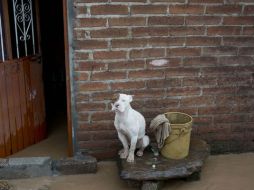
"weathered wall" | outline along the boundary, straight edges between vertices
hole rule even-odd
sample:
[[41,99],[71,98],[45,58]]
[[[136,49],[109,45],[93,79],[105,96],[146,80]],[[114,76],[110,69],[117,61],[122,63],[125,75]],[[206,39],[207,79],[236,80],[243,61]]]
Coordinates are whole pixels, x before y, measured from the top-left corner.
[[[183,111],[190,114],[195,118],[193,134],[198,135],[211,143],[213,152],[243,151],[254,150],[254,95],[253,91],[254,63],[254,0],[74,0],[74,9],[75,15],[73,32],[75,95],[76,112],[78,117],[76,131],[78,149],[91,153],[99,158],[113,157],[119,144],[113,124],[114,115],[110,110],[110,105],[114,93],[121,92],[135,95],[133,106],[139,111],[144,114],[148,122],[159,113],[170,111]],[[158,67],[150,64],[152,60],[166,59],[168,64]]]

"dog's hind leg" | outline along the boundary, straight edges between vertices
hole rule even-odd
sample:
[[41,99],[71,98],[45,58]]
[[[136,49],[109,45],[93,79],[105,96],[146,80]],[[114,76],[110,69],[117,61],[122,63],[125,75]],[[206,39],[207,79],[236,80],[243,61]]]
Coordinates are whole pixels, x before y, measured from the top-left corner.
[[138,144],[139,146],[138,147],[139,149],[136,154],[138,156],[142,156],[143,154],[144,149],[149,145],[150,141],[149,137],[146,135],[141,139],[139,140]]

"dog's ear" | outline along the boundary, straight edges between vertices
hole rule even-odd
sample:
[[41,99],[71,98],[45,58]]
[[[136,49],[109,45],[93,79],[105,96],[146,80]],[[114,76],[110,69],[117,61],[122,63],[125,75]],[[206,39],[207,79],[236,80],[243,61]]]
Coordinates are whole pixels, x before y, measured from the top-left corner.
[[134,95],[129,95],[129,102],[132,102],[133,100]]

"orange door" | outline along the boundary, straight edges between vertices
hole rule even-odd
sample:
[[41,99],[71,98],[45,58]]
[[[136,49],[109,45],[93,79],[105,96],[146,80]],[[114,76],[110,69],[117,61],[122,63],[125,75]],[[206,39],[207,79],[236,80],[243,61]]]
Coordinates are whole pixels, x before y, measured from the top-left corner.
[[44,97],[42,74],[42,67],[39,44],[38,11],[36,3],[36,0],[3,0],[0,4],[0,88],[0,157],[4,157],[23,149],[28,146],[40,141],[45,138],[46,134]]

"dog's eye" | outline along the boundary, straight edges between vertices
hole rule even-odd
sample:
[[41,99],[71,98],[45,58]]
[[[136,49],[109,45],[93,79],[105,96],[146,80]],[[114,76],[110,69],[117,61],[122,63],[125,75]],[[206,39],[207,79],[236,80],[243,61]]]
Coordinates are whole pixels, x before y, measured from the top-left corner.
[[122,99],[122,102],[125,102],[127,100]]

